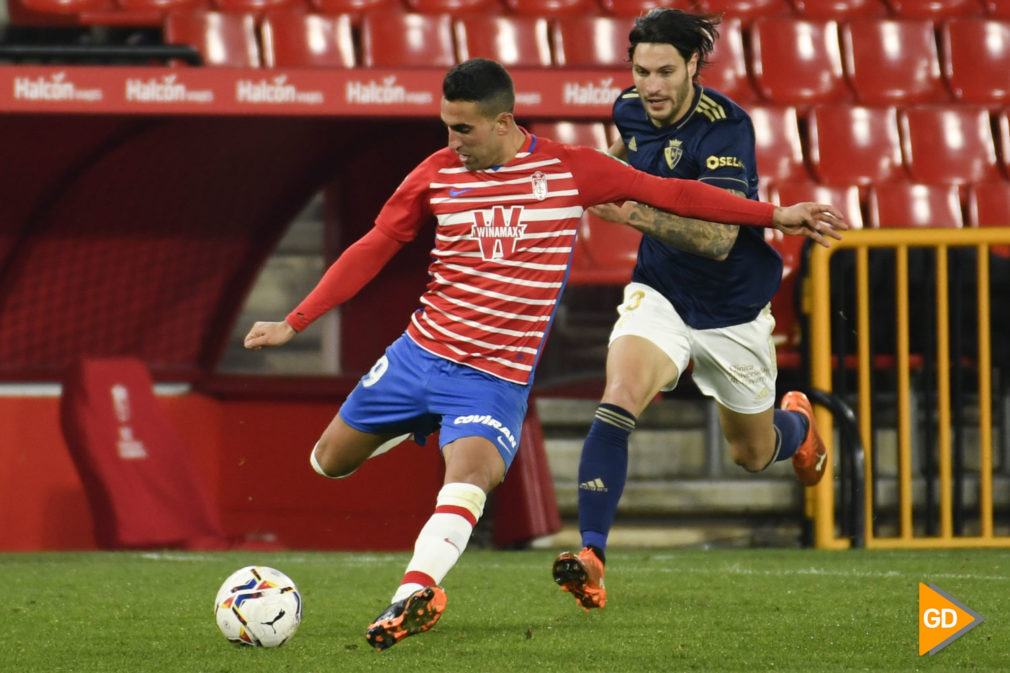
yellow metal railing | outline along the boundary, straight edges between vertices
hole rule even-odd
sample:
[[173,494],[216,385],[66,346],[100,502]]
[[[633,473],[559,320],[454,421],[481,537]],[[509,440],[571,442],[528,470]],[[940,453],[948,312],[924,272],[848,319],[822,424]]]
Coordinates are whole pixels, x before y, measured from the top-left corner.
[[[815,246],[810,258],[810,284],[807,310],[810,319],[811,387],[830,393],[833,385],[831,344],[830,257],[840,250],[854,250],[855,259],[857,415],[865,456],[864,474],[853,477],[864,479],[865,547],[878,548],[1010,547],[1010,535],[994,535],[992,374],[990,332],[990,289],[989,246],[1010,243],[1010,226],[973,229],[913,229],[905,228],[850,231],[830,249]],[[954,248],[975,248],[977,260],[977,365],[978,369],[979,515],[977,535],[955,535],[953,521],[951,434],[950,334],[947,251]],[[936,250],[936,404],[939,499],[939,535],[914,535],[911,393],[908,254],[910,248]],[[871,401],[873,366],[869,334],[870,318],[869,249],[893,249],[895,256],[896,355],[895,359],[898,508],[897,536],[879,537],[874,534],[874,451],[871,421],[873,411]],[[834,465],[829,460],[825,476],[817,486],[807,490],[807,512],[814,520],[814,545],[819,548],[847,549],[851,541],[836,534]],[[834,445],[833,420],[827,411],[818,407],[815,413],[824,441]],[[921,451],[932,451],[934,447],[920,447]]]

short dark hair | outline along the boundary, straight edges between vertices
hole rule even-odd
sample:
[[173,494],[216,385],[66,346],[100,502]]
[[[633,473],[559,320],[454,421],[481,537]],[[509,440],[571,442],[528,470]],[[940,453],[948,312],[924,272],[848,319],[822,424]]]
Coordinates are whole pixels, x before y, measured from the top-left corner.
[[447,73],[443,81],[443,97],[449,101],[469,101],[476,102],[486,116],[492,117],[502,112],[514,113],[515,95],[514,85],[510,75],[502,65],[494,60],[483,58],[473,58],[456,65]]
[[629,60],[633,61],[634,50],[639,43],[648,43],[671,44],[687,62],[694,53],[698,53],[698,71],[708,63],[708,57],[713,51],[715,42],[719,35],[717,28],[722,18],[720,14],[691,14],[678,9],[656,8],[637,18],[629,35]]

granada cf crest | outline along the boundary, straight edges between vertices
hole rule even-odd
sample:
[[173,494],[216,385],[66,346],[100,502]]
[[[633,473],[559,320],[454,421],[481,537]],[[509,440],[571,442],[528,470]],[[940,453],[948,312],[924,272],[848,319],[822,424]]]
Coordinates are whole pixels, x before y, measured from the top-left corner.
[[523,206],[517,206],[506,208],[502,206],[494,206],[491,211],[474,211],[475,222],[471,230],[471,236],[478,241],[483,260],[501,259],[511,256],[518,249],[517,244],[525,235],[526,225],[520,223],[523,210]]
[[538,201],[542,201],[546,199],[548,191],[547,184],[547,178],[542,172],[538,171],[531,176],[533,195]]
[[664,149],[664,155],[666,163],[671,171],[675,167],[681,158],[683,153],[682,146],[682,141],[678,139],[669,140],[669,144]]

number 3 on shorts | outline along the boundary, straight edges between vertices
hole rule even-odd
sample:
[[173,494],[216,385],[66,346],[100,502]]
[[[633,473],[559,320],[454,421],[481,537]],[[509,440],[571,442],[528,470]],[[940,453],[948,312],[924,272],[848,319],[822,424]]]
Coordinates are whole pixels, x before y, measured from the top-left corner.
[[641,290],[635,290],[626,296],[624,303],[617,309],[620,317],[614,327],[621,327],[624,322],[626,314],[637,309],[645,297],[645,293]]
[[644,292],[640,290],[636,290],[630,294],[625,303],[625,310],[630,311],[637,309],[640,305],[645,296]]
[[381,378],[388,368],[388,359],[384,354],[375,364],[366,375],[362,378],[361,382],[364,387],[369,387],[375,384]]

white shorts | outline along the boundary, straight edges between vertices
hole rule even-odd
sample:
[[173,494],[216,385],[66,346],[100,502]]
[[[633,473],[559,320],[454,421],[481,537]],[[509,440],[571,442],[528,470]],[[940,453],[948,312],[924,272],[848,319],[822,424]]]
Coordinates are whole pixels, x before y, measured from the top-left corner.
[[[610,335],[610,343],[622,336],[632,335],[647,339],[667,354],[682,375],[693,360],[692,378],[702,393],[715,399],[719,404],[738,413],[751,414],[763,412],[774,405],[777,363],[772,334],[775,324],[769,305],[765,307],[753,321],[728,327],[700,330],[688,326],[667,299],[651,287],[638,283],[629,283],[624,290],[624,301],[618,309],[619,317]],[[673,390],[679,381],[673,380],[663,390]]]

